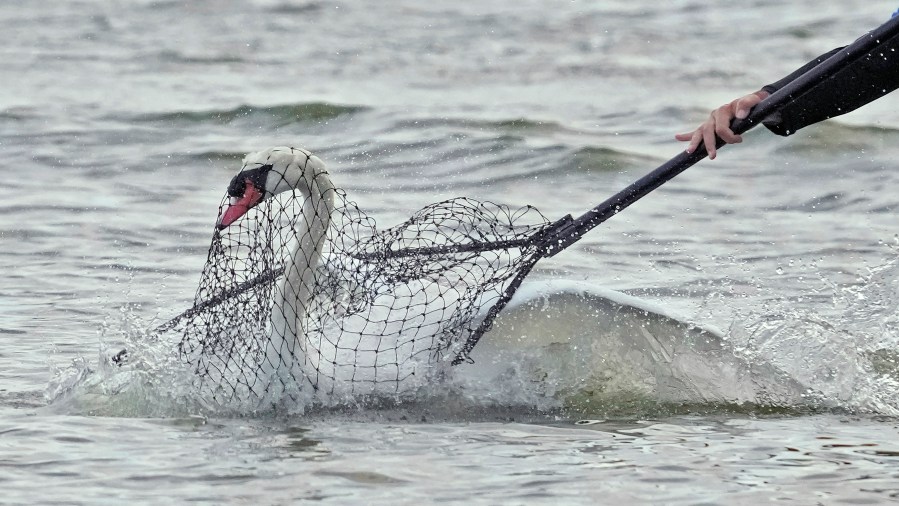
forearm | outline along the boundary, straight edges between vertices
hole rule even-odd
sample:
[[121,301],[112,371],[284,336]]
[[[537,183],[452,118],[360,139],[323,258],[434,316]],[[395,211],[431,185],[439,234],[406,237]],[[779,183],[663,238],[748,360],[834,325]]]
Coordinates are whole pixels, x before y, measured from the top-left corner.
[[[771,131],[779,135],[789,135],[808,125],[847,113],[883,96],[899,87],[899,36],[882,43],[875,51],[857,61],[803,95],[796,97],[776,114],[768,118],[764,123]],[[781,80],[761,88],[772,93],[841,50],[837,48],[815,59]]]
[[785,77],[774,83],[765,86],[761,89],[772,94],[797,78],[826,60],[844,48],[840,47],[832,50],[820,56],[804,65]]

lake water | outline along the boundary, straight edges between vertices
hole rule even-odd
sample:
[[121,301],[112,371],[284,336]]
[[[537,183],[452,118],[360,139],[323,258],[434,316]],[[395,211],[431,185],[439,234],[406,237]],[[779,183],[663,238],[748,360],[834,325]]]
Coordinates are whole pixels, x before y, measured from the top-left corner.
[[112,353],[191,305],[222,194],[245,153],[280,144],[309,148],[327,162],[334,181],[380,224],[393,225],[428,203],[462,195],[512,206],[535,205],[550,219],[584,212],[682,150],[672,135],[693,128],[711,108],[772,81],[884,21],[897,6],[886,2],[649,1],[563,2],[257,2],[78,1],[0,5],[2,84],[0,88],[0,147],[7,173],[0,181],[0,259],[5,267],[0,302],[0,504],[232,503],[287,504],[309,499],[331,504],[506,503],[571,503],[744,504],[780,500],[803,504],[873,504],[899,500],[899,192],[899,99],[892,95],[845,117],[781,138],[760,130],[691,169],[535,269],[522,296],[478,347],[477,363],[461,366],[452,388],[426,388],[413,399],[358,399],[335,406],[243,411],[210,407],[185,388],[168,357],[176,350],[156,347],[125,371],[108,364]]

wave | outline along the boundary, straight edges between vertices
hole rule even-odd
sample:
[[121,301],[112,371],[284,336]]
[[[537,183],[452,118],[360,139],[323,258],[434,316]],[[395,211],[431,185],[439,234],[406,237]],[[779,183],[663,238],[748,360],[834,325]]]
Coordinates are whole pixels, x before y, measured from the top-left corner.
[[210,65],[219,64],[224,64],[241,63],[245,61],[242,57],[231,54],[205,55],[189,55],[179,51],[169,50],[165,50],[157,54],[158,59],[163,62],[185,64],[206,64]]
[[800,134],[792,135],[789,142],[779,144],[774,151],[781,154],[794,154],[804,156],[827,157],[846,152],[877,152],[885,143],[890,144],[899,143],[899,128],[881,125],[852,125],[835,120],[829,120],[802,130]]
[[4,120],[8,120],[11,122],[20,122],[25,120],[34,118],[38,116],[37,112],[34,108],[28,107],[11,107],[1,110],[0,111],[0,121]]
[[798,211],[808,213],[825,212],[831,212],[854,206],[864,205],[871,201],[867,198],[852,197],[846,192],[831,192],[796,204],[776,206],[771,207],[772,210],[783,211]]
[[[398,193],[432,193],[436,181],[451,181],[454,192],[474,195],[483,194],[484,189],[519,181],[529,184],[539,177],[582,179],[586,175],[622,172],[653,167],[659,163],[657,158],[598,144],[594,133],[569,128],[556,123],[524,118],[485,120],[469,118],[405,117],[387,124],[366,142],[333,147],[328,156],[341,171],[348,170],[361,153],[368,157],[376,157],[378,163],[364,165],[368,175],[380,174],[379,178],[364,178],[355,184],[371,181],[381,186],[369,190],[383,190],[384,180],[389,180],[391,190]],[[428,177],[419,177],[424,172]]]
[[590,173],[595,172],[616,172],[641,167],[652,168],[660,162],[656,159],[646,156],[604,147],[588,146],[576,150],[572,153],[565,156],[559,165],[557,170],[567,173],[578,172]]
[[236,166],[240,166],[240,163],[247,154],[242,151],[204,151],[195,153],[184,153],[181,156],[186,164],[191,165],[197,162],[206,162],[214,165],[227,167],[230,169]]
[[144,114],[131,118],[132,121],[154,123],[158,122],[173,123],[201,123],[226,124],[244,122],[282,126],[295,123],[310,122],[323,122],[367,110],[365,106],[339,105],[322,102],[305,103],[264,106],[241,105],[230,109],[218,109],[198,111],[176,111],[172,112]]
[[294,14],[306,14],[323,11],[324,7],[324,4],[320,2],[316,2],[312,2],[292,3],[293,2],[277,3],[267,8],[267,11],[278,14],[285,14],[289,15]]
[[474,365],[466,366],[467,382],[476,390],[502,383],[503,378],[518,377],[523,384],[538,385],[528,394],[554,398],[568,410],[586,417],[659,408],[667,412],[682,406],[689,410],[779,409],[812,408],[802,396],[808,389],[781,370],[766,363],[749,360],[734,351],[727,341],[727,334],[717,329],[689,322],[643,300],[583,282],[556,281],[526,285],[522,294],[499,317],[494,328],[473,351]]
[[426,117],[424,118],[411,118],[395,121],[392,125],[391,130],[416,130],[431,128],[446,127],[467,130],[499,132],[514,137],[521,137],[527,135],[570,134],[587,136],[592,133],[565,126],[555,121],[534,119],[522,117],[491,120],[475,118],[453,117]]

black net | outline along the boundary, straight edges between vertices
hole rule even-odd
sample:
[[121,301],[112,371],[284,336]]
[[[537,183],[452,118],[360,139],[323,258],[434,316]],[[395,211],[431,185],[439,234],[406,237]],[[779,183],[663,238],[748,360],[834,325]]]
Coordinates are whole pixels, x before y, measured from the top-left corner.
[[244,214],[226,226],[225,219],[214,234],[193,307],[158,330],[163,333],[176,333],[183,358],[195,369],[200,389],[221,403],[279,395],[390,394],[407,392],[445,375],[451,364],[462,362],[517,286],[541,255],[538,238],[552,226],[534,207],[512,210],[504,206],[461,198],[429,205],[398,226],[379,231],[372,220],[331,183],[322,163],[304,150],[277,148],[248,156],[223,201],[220,216],[227,216],[256,187],[262,194],[259,202],[237,211]]

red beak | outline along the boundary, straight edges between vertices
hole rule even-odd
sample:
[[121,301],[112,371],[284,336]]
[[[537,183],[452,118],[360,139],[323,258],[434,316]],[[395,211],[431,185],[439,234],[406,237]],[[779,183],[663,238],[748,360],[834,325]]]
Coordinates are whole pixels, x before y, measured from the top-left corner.
[[229,226],[245,214],[262,200],[263,195],[252,183],[250,179],[246,179],[245,184],[245,190],[242,197],[236,202],[232,202],[224,211],[220,217],[216,226],[220,230]]

